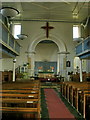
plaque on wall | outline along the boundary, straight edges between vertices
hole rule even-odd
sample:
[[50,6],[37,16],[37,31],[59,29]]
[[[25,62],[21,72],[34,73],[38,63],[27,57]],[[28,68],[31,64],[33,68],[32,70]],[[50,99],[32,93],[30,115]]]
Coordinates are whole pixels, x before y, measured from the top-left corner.
[[66,67],[70,67],[70,61],[66,61]]

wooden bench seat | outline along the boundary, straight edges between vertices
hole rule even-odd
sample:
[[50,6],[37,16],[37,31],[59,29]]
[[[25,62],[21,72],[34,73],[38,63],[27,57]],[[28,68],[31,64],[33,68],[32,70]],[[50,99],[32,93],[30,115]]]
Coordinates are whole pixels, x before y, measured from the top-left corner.
[[[40,119],[37,117],[39,116],[38,112],[38,108],[24,108],[20,107],[22,108],[12,107],[3,107],[1,108],[0,106],[0,111],[2,111],[2,120],[4,119],[5,120],[5,119],[9,120],[7,119],[12,119],[16,120],[17,119],[18,120],[22,118],[24,120],[28,120],[33,119],[31,120],[35,119],[34,120]],[[17,115],[18,113],[18,117]],[[5,118],[5,117],[6,117],[7,118]]]
[[1,112],[6,111],[10,111],[15,112],[13,111],[21,112],[25,112],[23,113],[27,112],[25,113],[30,112],[28,113],[33,112],[37,112],[38,110],[38,108],[24,108],[20,107],[22,108],[18,107],[0,107],[0,111],[3,111]]
[[87,118],[89,115],[89,120],[90,118],[89,113],[87,116],[88,111],[87,113],[87,108],[88,108],[90,112],[90,82],[81,82],[83,83],[77,82],[62,82],[60,86],[61,88],[61,92],[62,94],[68,101],[69,102],[73,105],[71,106],[74,106],[77,110],[78,111],[82,114],[84,118]]
[[13,107],[11,106],[15,107],[19,107],[32,108],[38,108],[40,101],[39,99],[22,99],[18,98],[20,99],[17,98],[13,99],[15,98],[10,98],[6,99],[8,98],[4,98],[1,100],[0,98],[0,102],[2,102],[2,106],[5,107]]
[[25,99],[21,98],[23,99],[15,98],[0,98],[0,102],[5,103],[32,103],[40,101],[38,100],[40,99]]
[[4,94],[0,94],[1,97],[6,97],[9,98],[7,97],[11,98],[9,97],[17,98],[15,97],[22,98],[38,98],[39,97],[38,94],[16,94],[6,93],[2,93]]
[[79,94],[78,105],[78,111],[82,114],[84,118],[90,119],[90,91],[83,91]]
[[34,87],[39,88],[40,86],[40,81],[39,80],[37,81],[36,79],[35,81],[25,82],[20,81],[22,82],[17,82],[3,83],[2,85],[2,89],[6,89],[10,88],[8,89],[14,88],[12,89],[17,88],[15,89],[22,88],[26,88],[24,87],[28,88],[26,87],[31,88],[33,87],[36,88]]
[[[65,84],[67,85],[64,85],[64,90],[63,88],[64,93],[63,91],[64,94],[63,94],[66,99],[67,97],[67,99],[73,106],[73,102],[74,90],[79,91],[81,90],[79,89],[85,89],[85,88],[89,89],[90,83],[89,86],[87,82],[86,84],[84,83],[79,83],[71,82],[69,83],[69,82]],[[76,95],[77,95],[77,94],[76,93]]]
[[32,94],[36,93],[34,94],[39,93],[39,90],[0,90],[0,92],[5,93],[21,93],[26,94],[24,93],[30,94],[28,93]]
[[[32,81],[34,82],[30,82],[24,83],[26,82],[21,83],[23,82],[8,83],[4,83],[2,86],[2,90],[0,90],[0,104],[2,101],[2,108],[0,108],[0,111],[2,111],[2,116],[4,120],[5,116],[7,117],[8,114],[8,118],[11,119],[15,118],[17,116],[21,117],[16,120],[19,120],[21,118],[23,120],[27,120],[28,118],[28,120],[32,119],[32,118],[36,120],[37,118],[40,119],[40,85],[39,81]],[[12,118],[10,117],[11,115],[12,117]],[[37,83],[34,83],[35,82]]]
[[78,111],[78,107],[79,101],[78,103],[79,98],[79,94],[80,95],[82,91],[90,91],[90,89],[86,88],[81,87],[83,88],[79,89],[81,88],[77,89],[79,88],[73,90],[73,105]]
[[27,87],[26,88],[28,87],[29,88],[37,88],[41,87],[37,84],[21,84],[23,83],[18,84],[14,83],[16,84],[6,84],[2,85],[2,89],[9,89],[7,88],[12,89],[19,89]]

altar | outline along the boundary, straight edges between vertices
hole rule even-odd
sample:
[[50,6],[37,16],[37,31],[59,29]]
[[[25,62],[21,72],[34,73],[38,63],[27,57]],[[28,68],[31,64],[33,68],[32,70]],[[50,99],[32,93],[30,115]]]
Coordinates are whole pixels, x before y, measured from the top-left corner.
[[49,71],[51,72],[46,71],[48,72],[38,72],[38,77],[41,78],[54,78],[54,72]]

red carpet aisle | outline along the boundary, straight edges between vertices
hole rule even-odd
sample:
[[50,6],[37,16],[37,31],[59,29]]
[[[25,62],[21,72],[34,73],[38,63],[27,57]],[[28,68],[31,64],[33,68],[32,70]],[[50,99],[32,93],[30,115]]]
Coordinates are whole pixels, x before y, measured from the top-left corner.
[[58,96],[54,89],[44,89],[46,99],[47,107],[48,105],[49,118],[60,118],[58,119],[65,118],[62,120],[75,120],[74,116],[72,115],[65,105]]

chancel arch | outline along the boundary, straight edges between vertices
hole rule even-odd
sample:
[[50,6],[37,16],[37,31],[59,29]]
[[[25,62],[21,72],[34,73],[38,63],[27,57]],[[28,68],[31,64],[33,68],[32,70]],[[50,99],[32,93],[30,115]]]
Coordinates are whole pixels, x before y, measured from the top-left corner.
[[[56,52],[57,56],[56,54],[57,58],[56,56],[57,61],[56,59],[57,63],[57,69],[56,67],[57,71],[56,69],[55,72],[56,74],[61,73],[62,73],[63,76],[65,71],[63,70],[64,66],[64,61],[63,61],[66,55],[65,54],[61,54],[67,52],[67,49],[65,43],[64,45],[64,41],[63,43],[62,40],[58,38],[57,37],[52,35],[53,36],[51,36],[48,38],[44,37],[46,38],[42,37],[37,37],[37,39],[34,39],[34,41],[30,43],[29,47],[28,48],[28,57],[30,57],[32,62],[31,63],[31,72],[32,70],[31,75],[34,75],[35,61],[35,57],[37,53],[36,49],[39,44],[40,42],[41,44],[41,42],[46,40],[47,41],[52,41],[57,47],[57,54]],[[47,58],[45,58],[41,61],[48,61]]]
[[64,50],[64,53],[67,49],[65,44],[62,40],[61,38],[57,37],[52,35],[48,38],[40,36],[40,34],[38,35],[36,36],[38,37],[34,36],[36,37],[32,39],[35,39],[30,41],[32,41],[29,46],[27,51],[29,52],[33,52],[34,51],[35,53],[35,48],[39,42],[43,41],[44,40],[50,40],[54,42],[55,42],[59,49],[58,53],[59,52],[63,52]]

